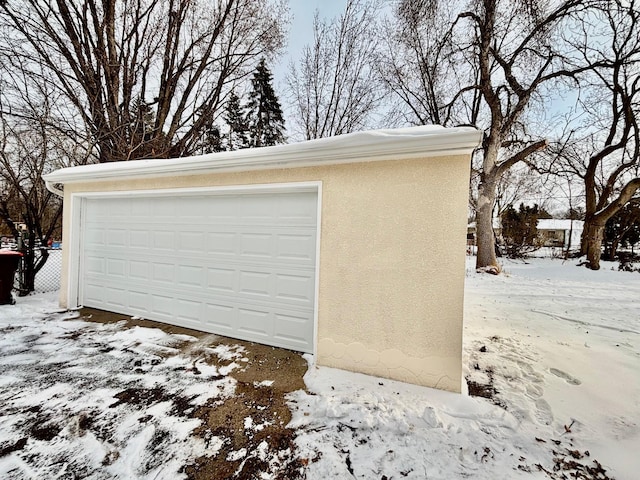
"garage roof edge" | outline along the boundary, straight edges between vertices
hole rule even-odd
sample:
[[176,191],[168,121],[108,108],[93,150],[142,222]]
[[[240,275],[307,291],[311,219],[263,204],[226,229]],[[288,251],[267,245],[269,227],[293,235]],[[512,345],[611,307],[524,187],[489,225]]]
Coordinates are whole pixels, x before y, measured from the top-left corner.
[[472,127],[445,128],[440,126],[422,126],[399,129],[375,130],[355,133],[297,143],[178,158],[127,161],[63,168],[43,176],[47,184],[59,184],[145,177],[187,175],[207,173],[282,168],[288,168],[361,162],[465,154],[470,154],[480,143],[482,132]]

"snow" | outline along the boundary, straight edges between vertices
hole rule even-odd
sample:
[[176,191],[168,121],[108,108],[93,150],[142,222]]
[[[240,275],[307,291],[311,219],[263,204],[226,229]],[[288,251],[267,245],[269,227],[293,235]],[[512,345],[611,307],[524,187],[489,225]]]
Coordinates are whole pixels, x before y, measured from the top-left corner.
[[[515,388],[510,402],[517,408],[542,416],[557,430],[574,420],[572,431],[581,444],[610,469],[615,478],[636,478],[640,463],[632,454],[640,445],[640,319],[640,275],[633,272],[618,272],[616,263],[604,262],[602,270],[596,271],[575,267],[576,261],[565,262],[549,259],[537,259],[531,263],[513,262],[505,265],[505,275],[489,279],[474,275],[469,278],[468,311],[481,312],[481,322],[475,322],[472,315],[465,332],[467,338],[482,338],[483,333],[490,333],[503,339],[496,352],[495,364],[516,367],[519,372],[539,378],[540,397],[533,395],[516,396]],[[494,313],[486,315],[487,308]],[[520,357],[512,360],[508,355]]]
[[561,219],[538,219],[537,224],[537,228],[540,230],[577,230],[582,231],[583,229],[584,221],[579,220]]
[[[617,265],[604,262],[603,270],[595,272],[561,260],[533,259],[529,262],[505,262],[503,275],[497,276],[476,273],[473,268],[475,257],[469,257],[467,267],[463,366],[466,376],[480,384],[491,384],[497,391],[492,400],[450,393],[323,367],[312,367],[304,378],[310,392],[295,392],[290,398],[295,410],[291,425],[300,430],[297,442],[301,455],[309,460],[307,478],[471,478],[486,479],[541,478],[584,471],[599,462],[611,478],[634,480],[640,467],[640,374],[640,274],[615,271]],[[571,460],[581,465],[571,471]]]
[[240,171],[259,168],[284,168],[288,166],[308,166],[312,164],[331,164],[394,158],[421,157],[433,153],[453,152],[471,154],[481,140],[481,132],[473,127],[460,127],[446,128],[435,124],[405,128],[362,131],[296,143],[170,159],[148,159],[77,166],[60,169],[43,176],[47,185],[90,180],[105,180],[111,178],[130,178],[154,175],[182,175],[216,171]]
[[[604,262],[600,272],[577,267],[576,262],[547,258],[504,262],[504,274],[497,276],[476,273],[469,256],[466,276],[463,365],[464,377],[493,393],[490,398],[472,397],[339,370],[311,365],[305,377],[307,390],[289,394],[293,428],[297,429],[296,452],[281,451],[278,458],[297,455],[303,459],[307,478],[443,479],[594,478],[635,479],[640,468],[640,307],[640,273],[617,271],[617,264]],[[207,347],[185,335],[170,335],[158,329],[95,324],[73,319],[75,312],[55,312],[55,293],[20,298],[15,306],[0,306],[0,450],[34,429],[20,412],[37,405],[45,419],[71,418],[50,442],[30,438],[22,452],[31,455],[28,462],[15,452],[0,456],[0,478],[65,478],[65,472],[84,472],[84,478],[182,478],[179,469],[201,455],[216,455],[226,440],[215,436],[204,442],[192,435],[200,421],[173,415],[171,401],[161,401],[138,411],[115,397],[123,386],[154,388],[161,385],[168,395],[188,397],[194,408],[212,398],[222,401],[235,395],[234,379],[222,376],[248,362],[242,346],[225,344]],[[267,456],[267,443],[251,453],[241,446],[227,454],[232,461]],[[267,426],[247,415],[243,428],[256,433]],[[101,429],[81,427],[85,417],[107,429],[104,439],[95,435]],[[210,353],[225,361],[221,369],[199,360]],[[47,377],[51,367],[63,365],[58,374]],[[272,380],[255,383],[256,388],[272,386]]]

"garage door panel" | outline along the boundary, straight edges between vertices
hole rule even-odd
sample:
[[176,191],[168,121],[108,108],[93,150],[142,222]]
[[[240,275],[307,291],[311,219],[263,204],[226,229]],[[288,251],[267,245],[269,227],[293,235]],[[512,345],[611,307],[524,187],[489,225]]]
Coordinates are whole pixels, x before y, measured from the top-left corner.
[[79,304],[86,306],[94,305],[99,306],[106,305],[103,297],[104,289],[102,285],[98,285],[90,283],[86,279],[83,288],[83,295],[84,301]]
[[130,217],[132,206],[128,198],[113,198],[106,202],[92,201],[91,215],[86,218],[88,222],[102,223],[106,220],[110,220],[115,218]]
[[[146,202],[129,202],[129,217],[133,219],[147,218],[151,218],[153,211],[153,204]],[[126,202],[128,200],[122,199]]]
[[213,268],[209,267],[208,269],[207,286],[208,288],[225,292],[234,292],[237,287],[237,271],[232,268]]
[[151,209],[150,216],[155,219],[165,218],[166,219],[174,219],[172,218],[180,217],[182,212],[178,211],[178,206],[171,197],[154,197],[150,203]]
[[104,298],[105,304],[109,307],[127,307],[127,294],[125,288],[106,287],[104,290]]
[[263,297],[272,297],[272,275],[271,273],[256,271],[240,271],[239,280],[239,289],[238,293],[243,294],[247,294],[252,296],[257,295]]
[[105,265],[107,259],[92,255],[88,255],[85,259],[85,271],[90,274],[104,275],[106,272]]
[[254,257],[271,258],[273,257],[273,236],[268,233],[239,233],[239,254],[242,256]]
[[299,193],[210,195],[90,199],[86,200],[83,230],[82,304],[235,337],[308,352],[313,351],[317,196],[315,192]]
[[292,313],[287,314],[281,313],[283,314],[275,314],[274,329],[274,337],[283,342],[284,342],[302,345],[308,340],[306,340],[312,332],[308,330],[310,327],[309,323],[305,317],[300,315],[296,315]]
[[120,199],[116,199],[107,211],[105,212],[107,216],[113,217],[117,217],[128,216],[131,214],[131,203],[125,198]]
[[129,260],[129,278],[131,279],[144,281],[148,279],[149,275],[149,266],[148,262],[142,261],[133,260]]
[[124,229],[114,229],[107,230],[106,235],[106,246],[111,247],[127,247],[127,231]]
[[176,248],[175,241],[175,232],[171,231],[161,231],[154,231],[152,234],[152,248],[156,250],[174,252]]
[[277,196],[268,196],[260,195],[248,196],[237,196],[236,212],[237,218],[250,223],[258,223],[273,224],[277,211]]
[[[84,305],[132,315],[140,315],[157,320],[230,336],[291,348],[303,350],[309,350],[309,339],[313,331],[313,322],[310,322],[308,309],[294,310],[293,304],[288,308],[267,302],[248,301],[228,296],[215,303],[203,297],[194,296],[193,300],[186,300],[179,297],[185,293],[175,289],[165,289],[166,294],[149,294],[142,291],[133,290],[128,292],[120,288],[100,286],[89,283],[84,297],[92,300]],[[269,341],[269,337],[277,338],[277,343]],[[119,301],[123,298],[127,298],[128,302]]]
[[313,308],[315,278],[308,272],[280,269],[275,272],[264,269],[240,270],[239,285],[237,293],[240,300],[251,301],[258,300],[282,304],[302,306],[308,308]]
[[195,196],[191,197],[182,197],[179,206],[180,210],[178,213],[181,218],[187,221],[192,221],[192,219],[198,220],[207,216],[209,211],[210,206],[206,196]]
[[[85,281],[97,284],[119,286],[124,280],[132,288],[143,289],[153,285],[154,290],[183,298],[199,298],[205,300],[212,295],[230,302],[255,303],[270,305],[294,306],[301,308],[312,309],[314,304],[315,277],[312,272],[288,268],[281,268],[274,271],[265,266],[241,269],[241,265],[226,266],[227,268],[204,267],[193,265],[178,265],[162,262],[146,262],[135,260],[128,260],[128,275],[122,276],[119,270],[114,272],[97,267],[98,271],[85,273]],[[111,258],[106,261],[116,264]]]
[[174,283],[175,277],[175,265],[172,263],[163,263],[155,262],[151,264],[152,270],[152,280],[158,282],[170,284]]
[[247,337],[260,341],[273,336],[273,326],[272,313],[266,309],[248,308],[239,308],[236,333],[243,334]]
[[101,228],[92,226],[92,228],[86,229],[83,240],[85,247],[94,248],[105,247],[105,230]]
[[293,224],[298,225],[307,225],[315,227],[317,220],[317,205],[314,197],[304,197],[299,199],[295,202],[291,202],[286,196],[282,196],[278,199],[277,210],[277,216],[278,224],[283,225]]
[[128,306],[135,313],[141,314],[143,315],[150,310],[150,305],[149,296],[146,292],[128,290]]
[[177,313],[178,311],[177,318],[188,321],[197,322],[202,318],[203,308],[202,302],[179,299],[177,302]]
[[207,196],[203,198],[203,204],[206,208],[205,216],[216,222],[223,222],[237,218],[238,200],[238,195],[222,195],[220,196]]
[[232,306],[208,303],[204,303],[204,323],[214,332],[229,335],[233,333],[234,326],[237,324],[237,309]]
[[308,233],[304,233],[302,234],[279,234],[277,240],[278,249],[276,254],[277,260],[288,260],[297,262],[302,261],[310,263],[315,261],[315,235]]
[[208,254],[228,256],[236,255],[237,244],[235,232],[226,232],[211,232],[207,234],[207,244],[204,251]]
[[[301,253],[299,257],[293,257],[293,253],[289,252],[285,258],[280,256],[272,257],[245,256],[233,255],[210,255],[190,251],[186,251],[180,255],[180,264],[210,268],[235,269],[244,267],[249,268],[267,269],[271,271],[289,270],[300,271],[313,271],[313,266],[308,265],[311,260]],[[109,248],[101,248],[85,253],[97,259],[103,257],[126,260],[130,265],[132,262],[165,263],[174,259],[170,254],[148,249],[137,249],[133,250],[128,248],[119,249]]]
[[181,252],[190,253],[195,253],[201,255],[205,248],[205,234],[202,232],[183,232],[185,231],[177,233],[178,243],[178,248]]
[[201,287],[206,285],[206,276],[204,267],[184,265],[179,265],[177,268],[177,275],[176,279],[177,283],[183,286],[192,287]]
[[151,295],[151,313],[159,314],[160,315],[173,316],[174,314],[173,310],[174,302],[174,297],[155,294]]
[[129,230],[129,248],[135,248],[148,249],[150,248],[150,244],[149,240],[151,236],[150,232],[147,230]]
[[107,275],[123,278],[127,277],[126,276],[126,272],[127,262],[122,259],[107,259],[107,267],[106,271]]
[[275,297],[281,300],[305,304],[311,306],[313,305],[314,297],[314,279],[308,275],[282,274],[275,274]]

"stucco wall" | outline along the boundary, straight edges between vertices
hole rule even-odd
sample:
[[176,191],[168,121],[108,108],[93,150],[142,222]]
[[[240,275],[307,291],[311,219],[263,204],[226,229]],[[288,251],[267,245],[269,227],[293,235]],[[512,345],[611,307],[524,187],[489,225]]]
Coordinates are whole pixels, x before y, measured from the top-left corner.
[[[318,313],[317,363],[458,392],[461,387],[461,365],[464,265],[469,168],[469,156],[461,155],[408,160],[369,162],[317,167],[280,169],[204,175],[154,178],[138,180],[65,184],[64,242],[63,263],[67,266],[70,226],[70,194],[78,192],[129,190],[314,181],[322,181],[322,208]],[[63,268],[61,303],[65,306],[68,278]]]

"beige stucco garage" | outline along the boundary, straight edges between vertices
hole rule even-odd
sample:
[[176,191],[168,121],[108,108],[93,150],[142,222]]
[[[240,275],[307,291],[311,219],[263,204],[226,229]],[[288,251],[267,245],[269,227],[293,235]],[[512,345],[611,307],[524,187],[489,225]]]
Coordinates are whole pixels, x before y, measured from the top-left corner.
[[405,129],[363,132],[307,142],[178,159],[134,161],[60,169],[44,177],[50,189],[64,194],[63,269],[60,304],[70,308],[83,305],[310,353],[321,364],[454,391],[461,389],[462,318],[468,184],[471,153],[480,141],[480,132],[472,128],[417,127]]

